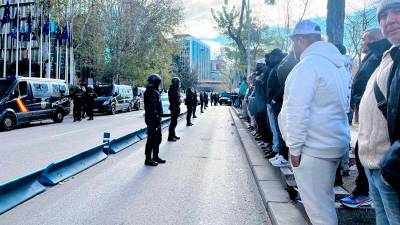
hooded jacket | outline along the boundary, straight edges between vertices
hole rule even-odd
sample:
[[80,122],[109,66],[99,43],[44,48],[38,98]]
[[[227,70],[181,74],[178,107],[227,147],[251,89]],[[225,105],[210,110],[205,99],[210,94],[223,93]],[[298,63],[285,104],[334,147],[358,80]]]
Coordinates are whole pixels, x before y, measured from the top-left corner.
[[354,78],[352,87],[351,100],[351,106],[358,106],[364,93],[368,81],[375,70],[381,62],[382,57],[385,51],[386,51],[390,48],[391,44],[387,39],[385,39],[369,44],[368,47],[370,51],[364,58],[360,67]]
[[326,42],[320,41],[312,44],[304,51],[300,58],[300,62],[293,68],[286,81],[283,105],[279,118],[279,127],[292,155],[297,156],[304,154],[319,158],[341,158],[348,148],[350,141],[350,130],[346,113],[349,107],[351,79],[345,67],[343,57],[333,44]]

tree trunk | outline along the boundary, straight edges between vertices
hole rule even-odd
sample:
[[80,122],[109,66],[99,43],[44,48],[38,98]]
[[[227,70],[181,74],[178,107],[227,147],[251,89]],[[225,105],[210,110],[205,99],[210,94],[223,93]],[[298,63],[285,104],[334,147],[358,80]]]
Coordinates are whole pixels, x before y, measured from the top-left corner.
[[345,8],[345,0],[328,0],[328,5],[327,26],[327,33],[329,42],[333,43],[334,44],[343,44],[344,30]]

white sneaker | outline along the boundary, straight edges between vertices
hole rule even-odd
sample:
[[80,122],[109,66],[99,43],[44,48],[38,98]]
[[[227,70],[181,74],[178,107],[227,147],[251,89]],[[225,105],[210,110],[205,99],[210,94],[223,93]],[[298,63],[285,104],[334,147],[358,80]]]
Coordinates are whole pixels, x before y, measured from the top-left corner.
[[274,166],[277,167],[282,167],[290,165],[289,162],[285,159],[284,158],[284,157],[280,155],[277,160],[276,160],[270,163]]
[[278,153],[277,155],[270,159],[268,160],[272,163],[278,159],[280,155]]

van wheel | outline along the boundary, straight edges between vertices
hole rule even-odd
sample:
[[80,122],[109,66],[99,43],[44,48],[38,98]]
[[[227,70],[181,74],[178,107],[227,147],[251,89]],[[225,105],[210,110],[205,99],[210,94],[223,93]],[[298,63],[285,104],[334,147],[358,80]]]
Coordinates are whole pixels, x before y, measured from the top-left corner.
[[127,109],[127,112],[131,112],[132,110],[132,105],[130,103]]
[[110,113],[111,115],[115,115],[116,113],[116,105],[114,104],[112,104]]
[[9,114],[5,114],[1,122],[1,126],[4,130],[9,131],[10,131],[15,127],[16,123],[16,119],[13,115]]
[[59,109],[54,116],[53,119],[53,121],[56,123],[60,123],[62,122],[64,118],[64,115]]

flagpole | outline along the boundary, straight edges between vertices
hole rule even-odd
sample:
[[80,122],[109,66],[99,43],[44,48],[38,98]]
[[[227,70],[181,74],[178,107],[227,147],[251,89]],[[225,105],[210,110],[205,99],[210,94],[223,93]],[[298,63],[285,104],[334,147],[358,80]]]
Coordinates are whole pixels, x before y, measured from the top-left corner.
[[31,52],[32,48],[32,7],[30,7],[30,16],[31,24],[27,26],[30,26],[30,30],[28,27],[29,37],[29,48],[28,52],[29,64],[29,77],[31,77],[32,73],[32,56]]
[[47,78],[51,78],[51,25],[50,16],[51,18],[50,13],[48,18],[49,22],[49,27],[48,42],[48,66],[49,72],[48,76],[50,76]]
[[69,55],[70,59],[70,63],[69,64],[70,70],[71,84],[75,84],[76,80],[74,66],[74,57],[73,40],[73,19],[72,17],[72,22],[70,24],[69,42],[69,50],[70,54]]
[[[64,59],[65,63],[65,79],[69,84],[70,82],[68,74],[68,40],[66,40],[66,44],[65,48],[66,50],[65,61]],[[69,26],[67,21],[67,33],[69,32],[69,28],[68,30]]]
[[58,31],[59,31],[58,24],[60,23],[57,23],[56,34],[57,34],[56,39],[56,44],[57,42],[56,49],[56,70],[55,68],[56,72],[56,79],[59,79],[59,69],[58,71],[59,65],[59,35],[60,35]]
[[19,0],[17,0],[17,19],[16,17],[17,21],[17,39],[16,52],[17,50],[16,55],[16,74],[14,75],[19,76],[19,16],[20,18],[19,11]]
[[40,19],[41,23],[39,24],[40,26],[40,52],[39,56],[40,60],[39,58],[40,64],[40,78],[44,77],[43,76],[43,8],[41,8]]
[[3,25],[4,30],[3,34],[4,32],[4,52],[3,67],[3,77],[6,77],[6,69],[7,53],[7,34],[6,34],[8,26],[7,28],[7,24],[9,23],[6,23],[5,26]]

